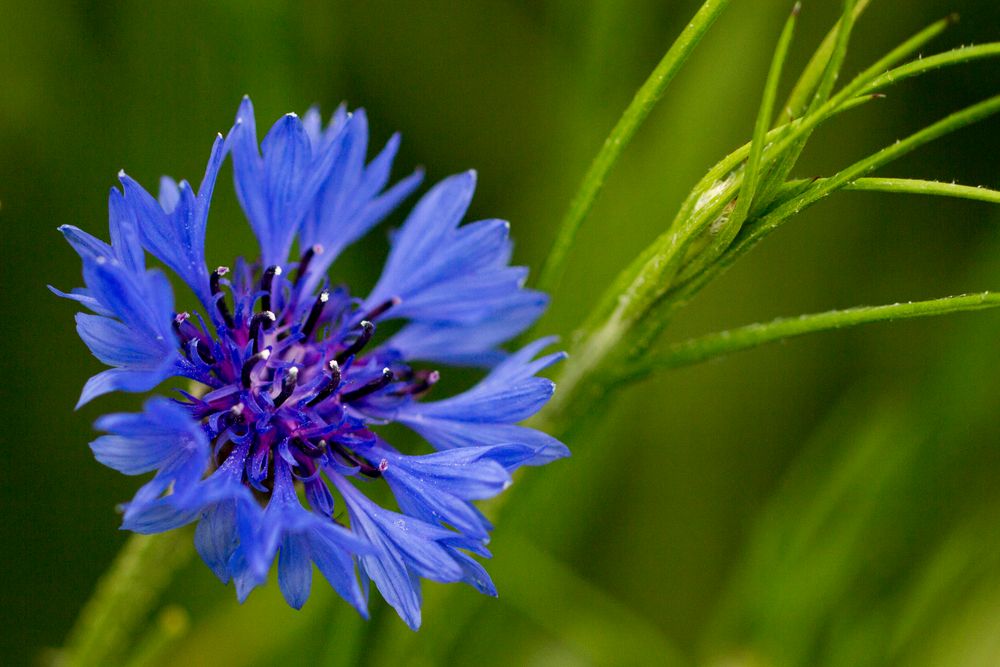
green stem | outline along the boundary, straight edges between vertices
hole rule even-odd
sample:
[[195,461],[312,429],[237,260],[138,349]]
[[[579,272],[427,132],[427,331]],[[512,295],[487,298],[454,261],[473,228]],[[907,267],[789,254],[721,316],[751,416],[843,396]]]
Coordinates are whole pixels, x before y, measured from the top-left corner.
[[538,284],[539,289],[551,292],[557,287],[562,275],[569,250],[580,227],[593,205],[609,173],[636,132],[706,32],[726,8],[731,0],[707,0],[692,19],[636,94],[607,138],[584,177],[562,221],[555,241],[541,272]]
[[1000,293],[985,292],[977,294],[898,304],[837,310],[791,318],[780,318],[768,323],[758,323],[681,342],[670,347],[663,353],[654,355],[625,367],[611,382],[617,384],[639,380],[656,371],[676,368],[699,363],[718,357],[788,338],[875,322],[942,315],[955,312],[978,310],[1000,307]]
[[109,569],[100,580],[93,595],[81,612],[76,624],[71,631],[59,662],[62,667],[88,667],[92,665],[112,664],[121,657],[137,626],[145,621],[148,612],[172,578],[173,573],[190,559],[192,552],[190,530],[174,530],[155,535],[132,535]]
[[165,657],[172,646],[185,635],[190,625],[190,616],[186,610],[176,605],[170,605],[160,613],[154,625],[139,643],[127,663],[127,667],[149,667],[166,662]]

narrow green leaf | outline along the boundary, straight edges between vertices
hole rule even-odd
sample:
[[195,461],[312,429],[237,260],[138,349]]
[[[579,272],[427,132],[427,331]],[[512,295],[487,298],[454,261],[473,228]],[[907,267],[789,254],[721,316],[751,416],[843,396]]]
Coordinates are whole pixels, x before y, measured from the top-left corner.
[[[765,83],[762,99],[755,124],[749,153],[735,205],[730,205],[729,187],[718,187],[717,201],[706,201],[699,197],[696,207],[708,204],[705,219],[713,221],[707,234],[702,235],[701,245],[695,244],[688,252],[690,259],[685,266],[685,270],[696,272],[715,259],[730,245],[738,233],[750,210],[756,191],[762,158],[783,67],[793,35],[801,4],[796,2],[779,37]],[[728,214],[722,209],[717,215],[714,211],[721,206],[732,206],[732,211]],[[738,179],[733,178],[732,188]]]
[[[910,56],[954,24],[956,18],[952,15],[936,22],[911,37],[853,78],[849,83],[830,99],[821,98],[819,91],[814,102],[822,100],[823,104],[813,104],[800,123],[795,125],[771,148],[769,161],[777,161],[760,189],[762,204],[768,204],[783,185],[802,152],[810,135],[819,125],[838,113],[843,104],[861,94],[871,82],[879,78],[891,67]],[[849,35],[844,32],[844,49]]]
[[866,85],[860,93],[868,93],[877,91],[905,80],[944,67],[967,63],[977,60],[1000,56],[1000,41],[981,45],[964,47],[916,60],[882,73]]
[[563,273],[566,259],[577,232],[593,205],[609,173],[624,150],[674,77],[681,68],[707,31],[732,0],[707,0],[702,6],[667,52],[646,81],[640,88],[607,138],[584,177],[562,221],[552,248],[542,268],[538,283],[539,289],[551,292],[556,288]]
[[832,177],[817,182],[804,197],[804,201],[791,201],[780,208],[773,215],[776,219],[783,213],[787,215],[793,213],[804,205],[810,204],[866,174],[897,159],[910,152],[940,137],[982,120],[1000,112],[1000,94],[954,113],[939,121],[893,144],[866,158],[855,163]]
[[828,100],[841,71],[855,22],[855,16],[856,0],[844,0],[843,12],[838,24],[836,37],[833,50],[816,90],[809,108],[817,108]]
[[615,382],[622,383],[641,379],[656,371],[670,369],[694,364],[725,355],[781,340],[813,333],[883,321],[941,315],[950,313],[1000,307],[1000,293],[984,292],[979,294],[956,296],[932,300],[871,307],[862,307],[777,319],[768,323],[758,323],[735,329],[715,333],[675,344],[665,351],[625,367]]
[[788,219],[835,191],[843,188],[849,183],[937,138],[1000,112],[1000,96],[996,96],[951,115],[918,132],[883,149],[877,153],[858,162],[830,178],[818,180],[802,194],[786,202],[751,225],[745,226],[731,247],[720,258],[717,262],[687,283],[678,287],[668,298],[682,303],[725,270],[735,261]]
[[761,161],[766,141],[766,137],[774,111],[775,101],[783,67],[794,32],[796,21],[801,8],[801,3],[796,3],[780,35],[766,80],[764,92],[756,121],[744,178],[735,210],[730,224],[738,229],[749,212],[755,194]]
[[[837,40],[840,25],[839,21],[828,33],[807,64],[795,85],[784,107],[789,118],[796,118],[802,113],[817,87],[826,69]],[[854,8],[852,20],[856,21],[872,0],[858,0]]]
[[859,178],[847,184],[843,189],[857,191],[872,191],[892,193],[930,195],[974,200],[992,203],[1000,203],[1000,191],[993,190],[983,187],[975,187],[935,181],[912,179],[886,178]]
[[[817,109],[824,108],[830,97],[843,65],[854,23],[855,0],[844,0],[844,7],[837,29],[837,35],[831,55],[808,108],[806,116]],[[794,142],[786,142],[783,150],[776,149],[773,153],[773,165],[763,179],[760,189],[760,201],[765,202],[769,200],[786,179],[801,155],[811,134],[812,129],[802,129]],[[841,95],[845,97],[850,93],[841,90]]]

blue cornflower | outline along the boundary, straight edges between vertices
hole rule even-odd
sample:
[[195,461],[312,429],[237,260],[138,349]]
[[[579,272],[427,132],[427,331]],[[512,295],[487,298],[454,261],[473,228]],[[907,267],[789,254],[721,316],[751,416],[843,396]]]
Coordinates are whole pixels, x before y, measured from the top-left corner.
[[[141,413],[105,415],[95,426],[107,433],[90,444],[98,461],[128,475],[156,472],[124,507],[123,529],[155,534],[197,521],[194,546],[222,582],[233,580],[240,600],[264,580],[276,556],[280,588],[289,604],[299,609],[309,596],[313,563],[342,597],[366,615],[369,580],[414,630],[420,623],[420,579],[467,583],[486,594],[497,594],[488,575],[473,555],[486,557],[490,523],[471,503],[501,493],[519,466],[542,464],[569,454],[564,445],[548,435],[516,424],[537,412],[552,395],[554,384],[535,374],[563,357],[562,352],[539,356],[551,339],[539,340],[510,355],[498,347],[533,323],[546,307],[546,295],[523,287],[527,270],[509,265],[511,250],[506,221],[487,220],[461,225],[475,188],[475,172],[452,175],[421,197],[394,237],[382,276],[366,299],[329,284],[326,272],[341,252],[395,209],[422,182],[419,170],[387,188],[399,138],[394,135],[375,158],[366,163],[368,132],[365,112],[339,109],[325,128],[317,111],[280,118],[258,146],[252,104],[245,98],[229,136],[216,138],[200,187],[163,177],[157,199],[123,172],[109,197],[110,245],[70,225],[59,228],[83,260],[84,288],[55,293],[78,302],[92,312],[76,314],[77,330],[95,356],[110,367],[87,381],[78,405],[111,391],[144,392],[173,377],[195,381],[202,391],[180,392],[181,399],[150,398]],[[260,245],[260,259],[208,270],[204,253],[207,216],[219,169],[227,156],[232,160],[236,194]],[[426,400],[440,372],[412,366],[413,362],[487,367],[486,377],[466,392],[440,400]],[[395,420],[422,435],[438,451],[422,454],[401,453],[379,434],[379,426]],[[200,302],[200,313],[176,312],[170,284],[159,270],[146,268],[147,252],[183,279]],[[381,507],[362,490],[384,479],[396,508]],[[375,329],[390,319],[404,320],[396,332],[380,341]]]

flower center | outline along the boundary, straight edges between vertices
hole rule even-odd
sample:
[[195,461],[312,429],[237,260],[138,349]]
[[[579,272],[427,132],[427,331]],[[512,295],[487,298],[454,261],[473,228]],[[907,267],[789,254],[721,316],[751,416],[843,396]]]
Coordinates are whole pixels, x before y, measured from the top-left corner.
[[218,267],[209,278],[215,311],[211,314],[212,330],[199,315],[197,325],[189,313],[178,313],[172,326],[193,376],[209,388],[201,397],[184,392],[183,404],[202,425],[213,444],[215,465],[220,466],[239,445],[248,447],[244,465],[244,482],[262,495],[272,491],[275,456],[283,457],[300,480],[314,480],[325,465],[346,474],[381,476],[381,462],[366,455],[376,437],[366,426],[359,411],[369,404],[383,410],[425,394],[439,379],[437,371],[413,371],[392,350],[370,348],[378,319],[401,302],[395,297],[364,313],[345,288],[330,289],[324,284],[318,294],[306,294],[303,288],[312,258],[323,250],[315,245],[303,254],[290,280],[279,266],[252,265],[238,259],[233,269]]

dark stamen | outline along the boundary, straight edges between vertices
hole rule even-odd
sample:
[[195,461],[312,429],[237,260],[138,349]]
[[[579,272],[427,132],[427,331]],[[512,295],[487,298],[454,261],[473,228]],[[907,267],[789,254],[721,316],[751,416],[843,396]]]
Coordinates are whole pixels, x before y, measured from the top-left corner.
[[394,376],[392,371],[388,368],[383,368],[381,377],[357,389],[341,394],[341,402],[348,403],[369,395],[385,387],[392,381]]
[[275,314],[268,309],[262,312],[254,314],[251,319],[249,335],[252,342],[255,353],[258,348],[258,337],[261,327],[267,329],[276,319]]
[[293,366],[286,373],[282,381],[282,385],[281,390],[278,395],[274,400],[274,407],[278,408],[289,398],[294,391],[297,383],[297,377],[299,372],[298,368]]
[[315,244],[305,251],[299,263],[293,282],[294,287],[298,285],[308,270],[309,265],[314,256],[323,253],[323,246],[319,244]]
[[329,299],[329,291],[323,290],[318,297],[311,309],[304,325],[302,331],[306,339],[311,335],[320,317],[325,306]]
[[308,401],[306,405],[310,407],[317,405],[335,392],[339,387],[341,380],[341,370],[339,364],[336,360],[331,360],[328,364],[330,375],[327,381],[322,388],[313,398]]
[[371,322],[367,320],[362,320],[359,325],[363,330],[354,341],[344,350],[336,355],[336,360],[342,363],[349,357],[355,354],[364,348],[373,336],[375,329],[375,325]]
[[343,458],[348,464],[358,467],[360,473],[370,478],[380,478],[384,469],[380,464],[378,467],[373,466],[358,455],[340,443],[334,442],[332,446]]
[[215,365],[216,361],[210,350],[209,346],[199,339],[197,339],[195,345],[198,356],[209,366]]
[[359,466],[361,474],[371,478],[378,478],[382,477],[382,473],[388,468],[387,460],[382,459],[378,466],[374,466],[367,462],[360,460],[356,460]]
[[294,438],[293,443],[298,445],[300,451],[307,456],[311,458],[320,458],[326,451],[327,447],[327,443],[324,439],[315,444],[307,440],[299,438]]
[[394,296],[374,308],[368,313],[365,315],[364,319],[369,320],[374,320],[383,314],[391,308],[400,304],[402,299],[398,296]]
[[440,373],[436,371],[421,371],[415,374],[414,382],[395,392],[393,392],[399,395],[416,395],[427,391],[440,380]]
[[270,357],[271,351],[270,347],[265,349],[249,357],[243,365],[241,371],[241,379],[243,387],[249,389],[252,381],[251,374],[258,362],[267,360]]
[[225,298],[222,294],[221,290],[220,281],[221,277],[229,272],[229,267],[221,266],[214,271],[210,277],[210,287],[212,295],[216,298],[216,305],[220,315],[228,328],[231,329],[235,328],[235,323],[226,303]]
[[200,358],[208,365],[213,365],[215,360],[211,353],[209,346],[202,340],[200,333],[189,321],[190,315],[186,312],[182,312],[175,315],[172,324],[173,330],[180,341],[185,354],[188,354],[189,347],[192,340],[196,341],[195,348]]
[[242,403],[237,403],[227,410],[219,419],[219,433],[242,421],[244,407]]
[[271,311],[271,306],[272,288],[273,280],[276,275],[281,275],[282,271],[281,267],[276,265],[272,265],[267,267],[264,271],[261,279],[260,288],[264,293],[262,297],[262,309],[265,311]]

